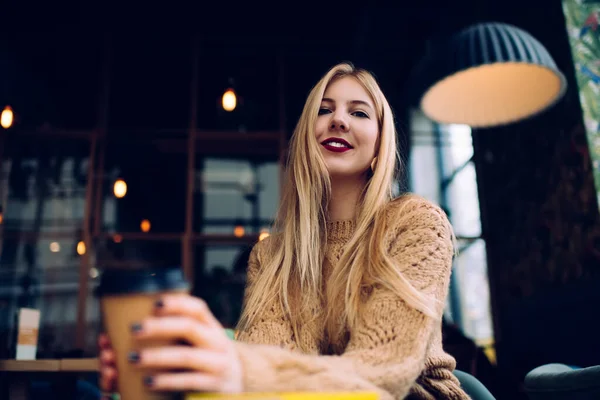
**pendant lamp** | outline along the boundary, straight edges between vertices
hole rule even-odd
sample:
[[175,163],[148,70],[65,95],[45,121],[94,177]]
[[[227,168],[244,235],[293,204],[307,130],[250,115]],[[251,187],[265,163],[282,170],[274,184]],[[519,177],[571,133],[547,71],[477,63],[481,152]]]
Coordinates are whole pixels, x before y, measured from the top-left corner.
[[558,69],[553,59],[541,43],[528,33],[516,27],[501,23],[483,23],[468,27],[451,38],[448,45],[439,53],[428,60],[435,64],[429,66],[430,73],[434,71],[433,82],[424,92],[420,100],[420,106],[425,115],[436,122],[446,124],[464,124],[478,128],[498,126],[522,120],[540,113],[553,105],[564,95],[567,85],[565,77]]

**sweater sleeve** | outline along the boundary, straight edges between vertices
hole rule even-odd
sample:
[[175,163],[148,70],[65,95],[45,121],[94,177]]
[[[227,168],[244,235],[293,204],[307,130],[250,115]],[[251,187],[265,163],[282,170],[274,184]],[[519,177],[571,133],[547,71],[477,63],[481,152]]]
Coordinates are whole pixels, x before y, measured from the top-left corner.
[[[362,308],[358,325],[353,331],[348,345],[344,353],[338,356],[324,356],[304,355],[267,344],[236,343],[244,371],[244,386],[246,391],[368,391],[378,393],[381,399],[401,399],[408,395],[424,367],[426,353],[436,322],[408,305],[396,295],[380,286],[374,290]],[[401,207],[402,212],[392,218],[390,249],[390,254],[399,269],[417,290],[433,297],[443,305],[448,287],[453,252],[452,237],[446,217],[440,210],[426,202],[418,201],[415,206]],[[461,391],[447,394],[449,399],[462,399]],[[438,307],[440,317],[443,307]]]

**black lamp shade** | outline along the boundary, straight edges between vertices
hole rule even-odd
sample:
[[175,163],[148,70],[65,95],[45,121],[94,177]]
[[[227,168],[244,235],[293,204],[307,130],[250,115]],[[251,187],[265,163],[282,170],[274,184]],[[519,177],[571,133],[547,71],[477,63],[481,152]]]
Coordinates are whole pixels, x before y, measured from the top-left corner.
[[554,104],[564,95],[567,85],[564,75],[558,70],[554,61],[542,44],[525,31],[510,25],[499,23],[485,23],[472,26],[453,36],[444,51],[429,61],[435,63],[432,70],[434,82],[421,97],[420,106],[425,115],[439,123],[452,124],[464,124],[474,127],[489,127],[502,125],[518,121],[540,113]]

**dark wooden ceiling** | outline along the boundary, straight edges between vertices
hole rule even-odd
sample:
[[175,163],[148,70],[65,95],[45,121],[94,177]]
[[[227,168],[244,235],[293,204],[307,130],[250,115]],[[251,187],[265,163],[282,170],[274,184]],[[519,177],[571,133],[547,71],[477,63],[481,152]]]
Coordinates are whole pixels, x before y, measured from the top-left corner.
[[8,2],[4,9],[4,33],[0,38],[0,102],[9,102],[21,110],[22,119],[36,125],[46,122],[66,128],[87,128],[95,125],[102,64],[105,57],[103,42],[106,33],[110,33],[112,58],[109,125],[116,128],[185,128],[189,120],[189,92],[191,72],[191,46],[194,37],[200,38],[200,70],[198,123],[200,128],[214,129],[228,123],[240,125],[240,121],[225,122],[218,110],[218,98],[232,78],[242,97],[246,130],[278,129],[278,102],[277,55],[283,56],[285,74],[286,126],[291,131],[310,88],[327,69],[338,62],[348,60],[375,73],[394,108],[401,114],[405,105],[405,96],[416,63],[423,55],[428,44],[481,20],[492,20],[516,23],[526,21],[529,29],[542,35],[549,30],[543,23],[545,11],[560,8],[560,0],[487,0],[431,0],[409,2],[333,3],[300,2],[275,6],[252,3],[206,3],[184,6],[168,3],[136,7],[129,4],[91,3]]

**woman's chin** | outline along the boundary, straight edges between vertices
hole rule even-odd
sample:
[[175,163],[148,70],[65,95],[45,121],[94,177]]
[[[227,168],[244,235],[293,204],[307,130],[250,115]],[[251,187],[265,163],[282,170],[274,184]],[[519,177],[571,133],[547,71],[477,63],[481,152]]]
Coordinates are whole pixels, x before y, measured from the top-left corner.
[[347,168],[336,168],[330,167],[332,168],[328,168],[330,179],[335,179],[342,180],[340,179],[349,180],[365,180],[368,175],[366,171]]

